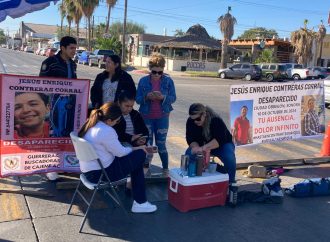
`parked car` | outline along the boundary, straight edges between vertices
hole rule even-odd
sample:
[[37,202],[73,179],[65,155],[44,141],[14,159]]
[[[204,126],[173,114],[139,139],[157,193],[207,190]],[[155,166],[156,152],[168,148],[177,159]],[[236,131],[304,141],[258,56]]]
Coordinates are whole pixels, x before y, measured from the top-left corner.
[[329,74],[328,75],[328,71],[326,67],[313,67],[311,68],[314,74],[314,76],[316,76],[318,78],[322,79],[326,78]]
[[24,48],[24,52],[31,53],[33,53],[33,48],[29,46],[27,46]]
[[221,79],[230,78],[243,78],[248,81],[253,80],[251,79],[258,80],[262,77],[262,72],[259,66],[254,64],[246,63],[239,63],[241,64],[236,64],[228,68],[224,69],[219,69],[218,71],[218,75]]
[[106,57],[112,55],[116,53],[112,50],[105,50],[97,49],[92,53],[94,54],[89,60],[89,66],[97,65],[100,69],[104,67],[105,67],[105,61]]
[[270,82],[274,80],[283,80],[288,78],[286,65],[282,64],[274,63],[262,63],[258,65],[261,68],[262,72],[262,76],[266,78],[266,80]]
[[329,108],[330,106],[330,75],[328,76],[324,79],[324,93],[325,103],[325,107]]
[[78,64],[82,63],[83,65],[88,64],[91,56],[93,56],[93,53],[89,51],[83,51],[79,57],[78,60]]
[[316,78],[316,73],[315,75],[311,68],[304,68],[304,66],[300,64],[294,63],[285,63],[286,67],[287,65],[287,70],[288,78],[291,78],[295,80],[306,79],[312,79]]
[[85,50],[80,49],[76,50],[76,52],[73,58],[73,61],[77,63],[79,58],[81,54],[81,53]]
[[45,52],[45,56],[48,57],[55,55],[55,54],[57,50],[56,48],[48,48]]

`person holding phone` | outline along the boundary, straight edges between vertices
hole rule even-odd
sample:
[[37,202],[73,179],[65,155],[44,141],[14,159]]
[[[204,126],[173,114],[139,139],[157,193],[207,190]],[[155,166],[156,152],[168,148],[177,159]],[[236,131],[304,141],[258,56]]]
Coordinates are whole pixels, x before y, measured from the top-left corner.
[[[116,104],[112,102],[107,102],[98,109],[93,110],[89,118],[82,127],[78,133],[78,136],[81,137],[90,142],[102,163],[111,181],[116,181],[126,177],[130,174],[132,185],[132,193],[134,201],[131,210],[134,213],[149,213],[157,211],[157,206],[152,204],[147,201],[143,168],[143,164],[145,160],[146,154],[145,146],[129,147],[124,147],[118,139],[118,136],[113,126],[121,122],[122,113],[120,107]],[[80,168],[88,180],[93,183],[97,183],[100,177],[102,172],[96,160],[92,160],[92,161],[80,163]]]
[[[149,132],[149,144],[152,145],[154,137],[162,165],[164,175],[168,176],[168,153],[166,147],[166,141],[169,125],[169,119],[170,113],[173,109],[172,105],[176,100],[176,93],[174,83],[172,79],[168,75],[164,75],[165,59],[160,53],[155,53],[150,57],[149,64],[150,74],[140,79],[137,90],[136,102],[140,105],[139,110],[143,117]],[[150,155],[150,162],[152,158]]]
[[125,143],[131,146],[135,146],[146,145],[148,138],[149,131],[148,130],[142,117],[140,113],[133,108],[135,102],[135,98],[134,93],[128,91],[124,91],[119,94],[118,100],[118,104],[121,110],[122,114],[122,121],[114,126],[119,138],[119,142]]

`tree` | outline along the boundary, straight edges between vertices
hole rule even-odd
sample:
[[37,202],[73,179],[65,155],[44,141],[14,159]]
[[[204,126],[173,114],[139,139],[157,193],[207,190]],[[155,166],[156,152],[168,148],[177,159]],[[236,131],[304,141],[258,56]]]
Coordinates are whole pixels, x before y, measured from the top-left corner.
[[291,33],[291,43],[294,47],[294,54],[299,57],[298,58],[298,63],[307,66],[309,61],[312,59],[312,49],[313,43],[317,36],[317,34],[312,29],[308,29],[307,27],[308,21],[306,18],[304,21],[304,27]]
[[185,35],[186,33],[181,29],[176,29],[174,32],[174,36],[176,37],[180,37]]
[[121,53],[121,50],[122,46],[120,41],[115,37],[110,37],[112,38],[98,38],[97,41],[96,48],[99,49],[107,49],[114,50],[117,54]]
[[[128,21],[130,22],[127,22],[126,30],[126,34],[141,34],[145,33],[145,27],[144,25],[132,22]],[[118,38],[122,34],[123,24],[122,22],[116,21],[110,26],[109,31],[110,35],[115,37]]]
[[323,47],[323,42],[324,38],[326,35],[326,29],[324,25],[323,26],[323,22],[321,19],[321,24],[319,26],[318,35],[317,37],[318,43],[320,47],[320,51],[319,56],[317,61],[317,65],[320,66],[321,64],[322,53]]
[[114,7],[117,2],[117,0],[106,0],[108,7],[108,12],[106,26],[105,33],[108,33],[109,30],[110,20],[111,9]]
[[62,2],[60,5],[59,3],[58,9],[60,13],[61,20],[61,24],[60,31],[62,34],[63,28],[63,21],[66,15],[66,9],[64,4]]
[[263,38],[261,39],[268,38],[273,38],[274,35],[277,39],[278,37],[278,33],[273,29],[267,29],[263,27],[255,27],[257,28],[252,28],[245,31],[244,32],[243,34],[238,37],[238,39],[255,39],[258,37]]
[[99,4],[99,0],[77,0],[79,9],[83,12],[84,16],[87,18],[88,22],[88,50],[91,50],[91,16],[93,15],[94,11],[98,5]]
[[221,33],[223,34],[222,48],[221,55],[221,68],[226,68],[227,64],[227,47],[234,33],[234,26],[237,22],[235,18],[230,14],[231,8],[232,7],[228,7],[228,10],[226,14],[219,17],[217,21],[219,24]]
[[270,49],[264,49],[261,53],[259,57],[255,60],[255,63],[276,63],[277,61],[276,57],[274,57],[274,50]]
[[6,42],[6,37],[3,29],[0,29],[0,44],[5,44]]

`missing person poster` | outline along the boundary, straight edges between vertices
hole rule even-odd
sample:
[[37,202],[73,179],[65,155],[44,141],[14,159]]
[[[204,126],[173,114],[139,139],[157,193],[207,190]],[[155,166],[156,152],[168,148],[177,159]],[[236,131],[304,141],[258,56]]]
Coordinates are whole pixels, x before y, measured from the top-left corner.
[[241,85],[232,85],[230,88],[230,118],[231,130],[235,145],[242,145],[264,143],[285,141],[299,138],[303,136],[313,136],[324,133],[325,125],[324,94],[324,84],[322,80],[315,80],[311,81],[305,81],[281,83],[268,83]]
[[70,137],[70,132],[78,130],[86,120],[87,114],[89,91],[89,80],[81,80],[44,77],[27,76],[9,75],[5,74],[0,76],[1,103],[1,111],[0,115],[1,123],[0,134],[1,138],[0,151],[1,157],[0,176],[23,175],[56,171],[75,172],[79,171],[79,166]]

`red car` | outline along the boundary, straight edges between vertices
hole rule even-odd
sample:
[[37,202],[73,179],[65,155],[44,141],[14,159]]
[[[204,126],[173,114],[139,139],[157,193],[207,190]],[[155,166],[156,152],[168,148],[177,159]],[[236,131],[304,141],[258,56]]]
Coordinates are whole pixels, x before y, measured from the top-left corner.
[[48,57],[55,55],[55,54],[57,50],[56,48],[48,48],[45,52],[45,56]]

